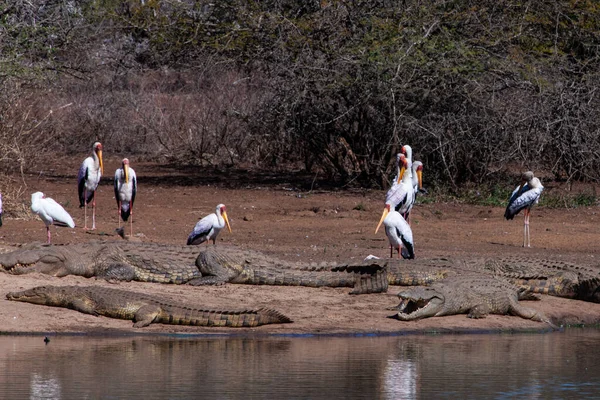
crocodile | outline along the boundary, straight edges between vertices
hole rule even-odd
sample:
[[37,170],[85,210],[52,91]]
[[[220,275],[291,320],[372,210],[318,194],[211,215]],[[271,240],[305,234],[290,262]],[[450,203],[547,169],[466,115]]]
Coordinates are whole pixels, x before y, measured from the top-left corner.
[[541,258],[535,258],[523,256],[504,256],[491,258],[480,257],[461,259],[438,258],[411,260],[414,269],[428,268],[429,269],[436,268],[445,270],[457,275],[464,275],[483,274],[500,278],[518,286],[526,288],[533,293],[543,294],[600,303],[600,269],[596,267],[575,264],[559,260],[552,260]]
[[504,280],[485,275],[463,275],[450,277],[426,287],[412,287],[398,293],[400,303],[397,308],[397,318],[403,321],[410,321],[430,317],[463,314],[468,314],[468,318],[485,318],[488,314],[513,315],[532,320],[546,323],[555,328],[550,319],[537,310],[521,305],[518,299],[535,299],[528,289],[515,286]]
[[254,327],[267,324],[292,323],[291,319],[277,311],[265,308],[261,308],[254,310],[241,310],[237,311],[204,309],[136,292],[96,286],[39,286],[24,291],[7,293],[7,300],[26,302],[41,305],[69,308],[88,314],[128,320],[134,320],[134,328],[140,328],[155,323],[178,325],[207,326],[214,327]]
[[0,268],[11,274],[23,274],[37,272],[60,277],[67,275],[102,278],[112,281],[131,281],[199,285],[213,285],[227,283],[306,286],[313,287],[354,287],[353,294],[386,292],[389,284],[426,284],[446,276],[446,271],[435,269],[431,271],[411,268],[394,260],[377,260],[344,264],[332,263],[307,263],[278,260],[261,253],[229,247],[222,250],[211,247],[201,251],[194,247],[147,243],[121,242],[93,242],[84,244],[60,245],[30,244],[10,253],[0,254]]

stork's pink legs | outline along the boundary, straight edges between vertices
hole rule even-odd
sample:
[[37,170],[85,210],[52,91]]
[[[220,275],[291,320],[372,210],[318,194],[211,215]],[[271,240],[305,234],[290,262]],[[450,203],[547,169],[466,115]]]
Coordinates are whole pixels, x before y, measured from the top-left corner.
[[530,210],[525,208],[524,213],[524,230],[523,247],[531,247],[530,244],[530,233],[529,226]]
[[[88,230],[87,223],[87,200],[86,202],[87,196],[87,189],[85,189],[84,194],[84,226],[83,230]],[[91,230],[95,230],[96,229],[95,222],[95,190],[92,196],[92,226]]]

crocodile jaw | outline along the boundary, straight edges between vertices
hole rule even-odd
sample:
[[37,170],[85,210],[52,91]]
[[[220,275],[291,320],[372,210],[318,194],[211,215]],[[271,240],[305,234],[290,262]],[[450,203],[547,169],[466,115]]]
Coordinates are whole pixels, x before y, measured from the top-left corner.
[[46,289],[46,287],[36,288],[38,287],[18,292],[9,292],[6,296],[7,300],[19,301],[23,301],[35,304],[46,305],[48,296],[43,291],[38,289]]
[[40,271],[56,269],[65,265],[65,258],[55,254],[44,254],[40,256],[38,252],[28,251],[24,251],[13,257],[6,255],[5,260],[0,261],[0,269],[10,272],[19,273],[19,271],[26,269],[40,270]]
[[399,320],[407,321],[436,316],[442,311],[444,304],[444,297],[440,294],[413,295],[408,292],[401,292],[398,296],[400,297],[401,301],[398,307],[398,311],[397,315]]

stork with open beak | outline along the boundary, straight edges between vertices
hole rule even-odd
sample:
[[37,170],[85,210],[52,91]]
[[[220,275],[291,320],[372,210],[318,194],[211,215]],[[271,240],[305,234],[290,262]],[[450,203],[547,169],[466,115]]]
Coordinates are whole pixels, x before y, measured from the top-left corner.
[[189,235],[187,241],[187,245],[196,245],[212,239],[213,245],[216,245],[216,239],[219,233],[226,225],[231,234],[231,229],[227,214],[225,204],[219,204],[216,208],[215,212],[206,216],[197,222],[193,230]]
[[125,222],[130,221],[130,236],[133,236],[133,207],[137,191],[137,181],[136,174],[133,168],[130,167],[130,161],[125,157],[122,161],[122,167],[116,170],[114,180],[114,187],[115,197],[118,208],[118,225],[120,230],[121,224],[120,226],[121,219]]
[[95,193],[103,173],[102,145],[99,141],[93,144],[93,150],[92,155],[84,160],[78,172],[78,189],[80,208],[84,207],[84,229],[88,230],[87,223],[87,204],[91,202],[92,204],[92,230],[96,229],[95,222],[95,211],[96,206],[95,201]]
[[520,185],[514,190],[509,200],[504,216],[507,220],[511,220],[522,210],[524,210],[524,228],[523,247],[530,247],[530,241],[529,220],[532,207],[539,202],[540,196],[544,189],[539,179],[535,177],[532,171],[528,171],[522,174]]
[[68,213],[61,205],[51,198],[46,197],[42,192],[36,192],[32,194],[31,201],[31,208],[32,212],[39,216],[46,226],[47,232],[47,243],[51,243],[51,238],[50,225],[74,228],[75,224],[72,218]]

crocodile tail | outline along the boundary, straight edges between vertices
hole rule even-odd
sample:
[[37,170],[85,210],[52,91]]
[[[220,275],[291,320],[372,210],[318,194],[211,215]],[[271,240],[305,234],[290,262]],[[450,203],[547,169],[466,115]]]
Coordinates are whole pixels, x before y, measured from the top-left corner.
[[290,323],[294,322],[291,319],[280,312],[272,309],[265,308],[261,308],[256,311],[259,321],[258,325],[270,324],[279,323]]
[[209,325],[217,326],[238,327],[254,327],[267,324],[290,323],[293,321],[289,318],[276,310],[265,308],[261,308],[256,310],[232,311],[231,312],[225,311],[215,313],[212,321]]

